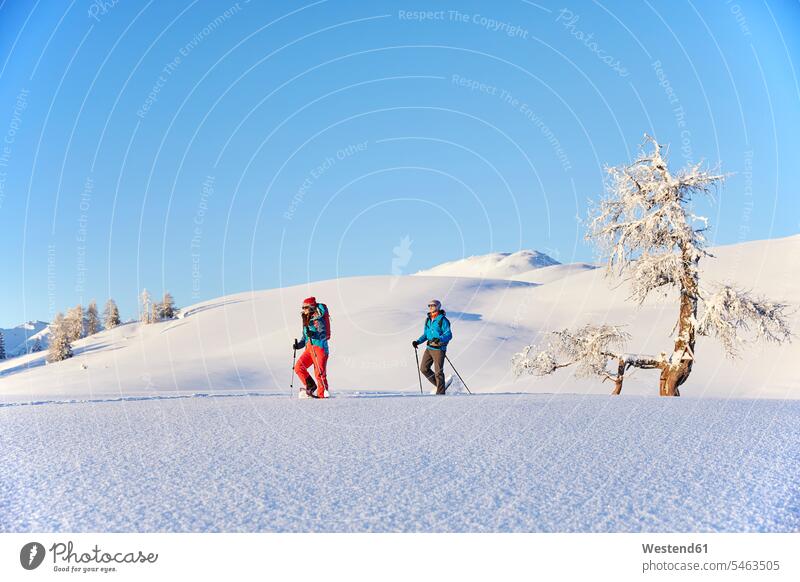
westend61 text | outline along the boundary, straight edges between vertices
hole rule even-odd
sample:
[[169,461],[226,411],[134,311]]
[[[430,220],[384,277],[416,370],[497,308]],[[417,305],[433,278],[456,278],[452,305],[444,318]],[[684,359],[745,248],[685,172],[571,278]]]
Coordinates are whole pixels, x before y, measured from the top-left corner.
[[694,543],[695,544],[681,545],[672,545],[668,544],[662,545],[646,544],[642,544],[643,553],[688,553],[693,554],[703,553],[708,554],[708,546],[705,542],[704,544]]

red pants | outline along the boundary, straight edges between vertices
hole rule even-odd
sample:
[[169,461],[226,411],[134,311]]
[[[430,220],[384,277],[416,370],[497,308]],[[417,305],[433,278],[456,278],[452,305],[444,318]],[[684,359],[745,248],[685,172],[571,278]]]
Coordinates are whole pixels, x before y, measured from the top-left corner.
[[324,397],[324,392],[328,386],[326,372],[327,362],[328,356],[322,347],[312,345],[308,342],[305,350],[297,361],[294,369],[302,383],[306,385],[309,377],[308,368],[313,365],[317,386],[317,395],[320,399]]

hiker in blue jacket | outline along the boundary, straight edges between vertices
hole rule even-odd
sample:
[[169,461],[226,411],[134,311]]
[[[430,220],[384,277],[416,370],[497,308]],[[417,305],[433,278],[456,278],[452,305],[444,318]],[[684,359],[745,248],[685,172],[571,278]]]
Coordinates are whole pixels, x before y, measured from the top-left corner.
[[[447,345],[453,337],[449,320],[448,320],[439,300],[433,299],[428,303],[428,315],[426,316],[423,333],[418,339],[411,342],[415,350],[420,344],[428,342],[420,364],[420,370],[423,374],[436,388],[436,395],[444,395],[452,379],[446,382],[443,370]],[[430,370],[433,365],[434,371]]]

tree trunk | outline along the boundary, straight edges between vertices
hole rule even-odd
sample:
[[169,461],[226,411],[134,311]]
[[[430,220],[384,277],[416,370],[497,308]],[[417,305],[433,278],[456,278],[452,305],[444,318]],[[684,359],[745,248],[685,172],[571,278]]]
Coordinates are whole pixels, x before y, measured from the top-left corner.
[[625,366],[625,360],[622,358],[618,358],[618,367],[617,374],[615,378],[615,388],[611,395],[619,395],[621,394],[624,376]]
[[695,328],[698,304],[698,281],[697,268],[698,258],[691,256],[688,248],[685,244],[681,249],[681,255],[684,273],[681,282],[679,319],[677,325],[677,334],[672,355],[661,373],[658,393],[662,396],[680,396],[679,387],[689,378],[694,360],[695,336]]
[[679,386],[683,384],[690,374],[692,365],[690,361],[677,366],[667,366],[662,370],[660,378],[660,396],[680,396]]

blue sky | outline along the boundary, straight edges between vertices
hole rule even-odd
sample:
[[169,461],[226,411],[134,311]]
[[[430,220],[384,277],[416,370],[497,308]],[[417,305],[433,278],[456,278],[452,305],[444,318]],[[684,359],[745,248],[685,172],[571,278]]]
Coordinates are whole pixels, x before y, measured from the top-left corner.
[[[125,317],[133,316],[138,290],[171,291],[180,306],[224,294],[345,276],[389,273],[414,271],[468,255],[533,247],[563,262],[593,260],[577,219],[603,190],[603,166],[629,161],[646,131],[669,145],[674,167],[703,159],[733,174],[713,205],[698,204],[712,220],[712,244],[794,235],[799,229],[800,89],[796,71],[800,45],[800,5],[796,2],[387,2],[254,2],[4,1],[0,7],[0,165],[1,327],[51,317],[72,304],[115,297]],[[405,236],[411,240],[398,263],[395,256]]]

